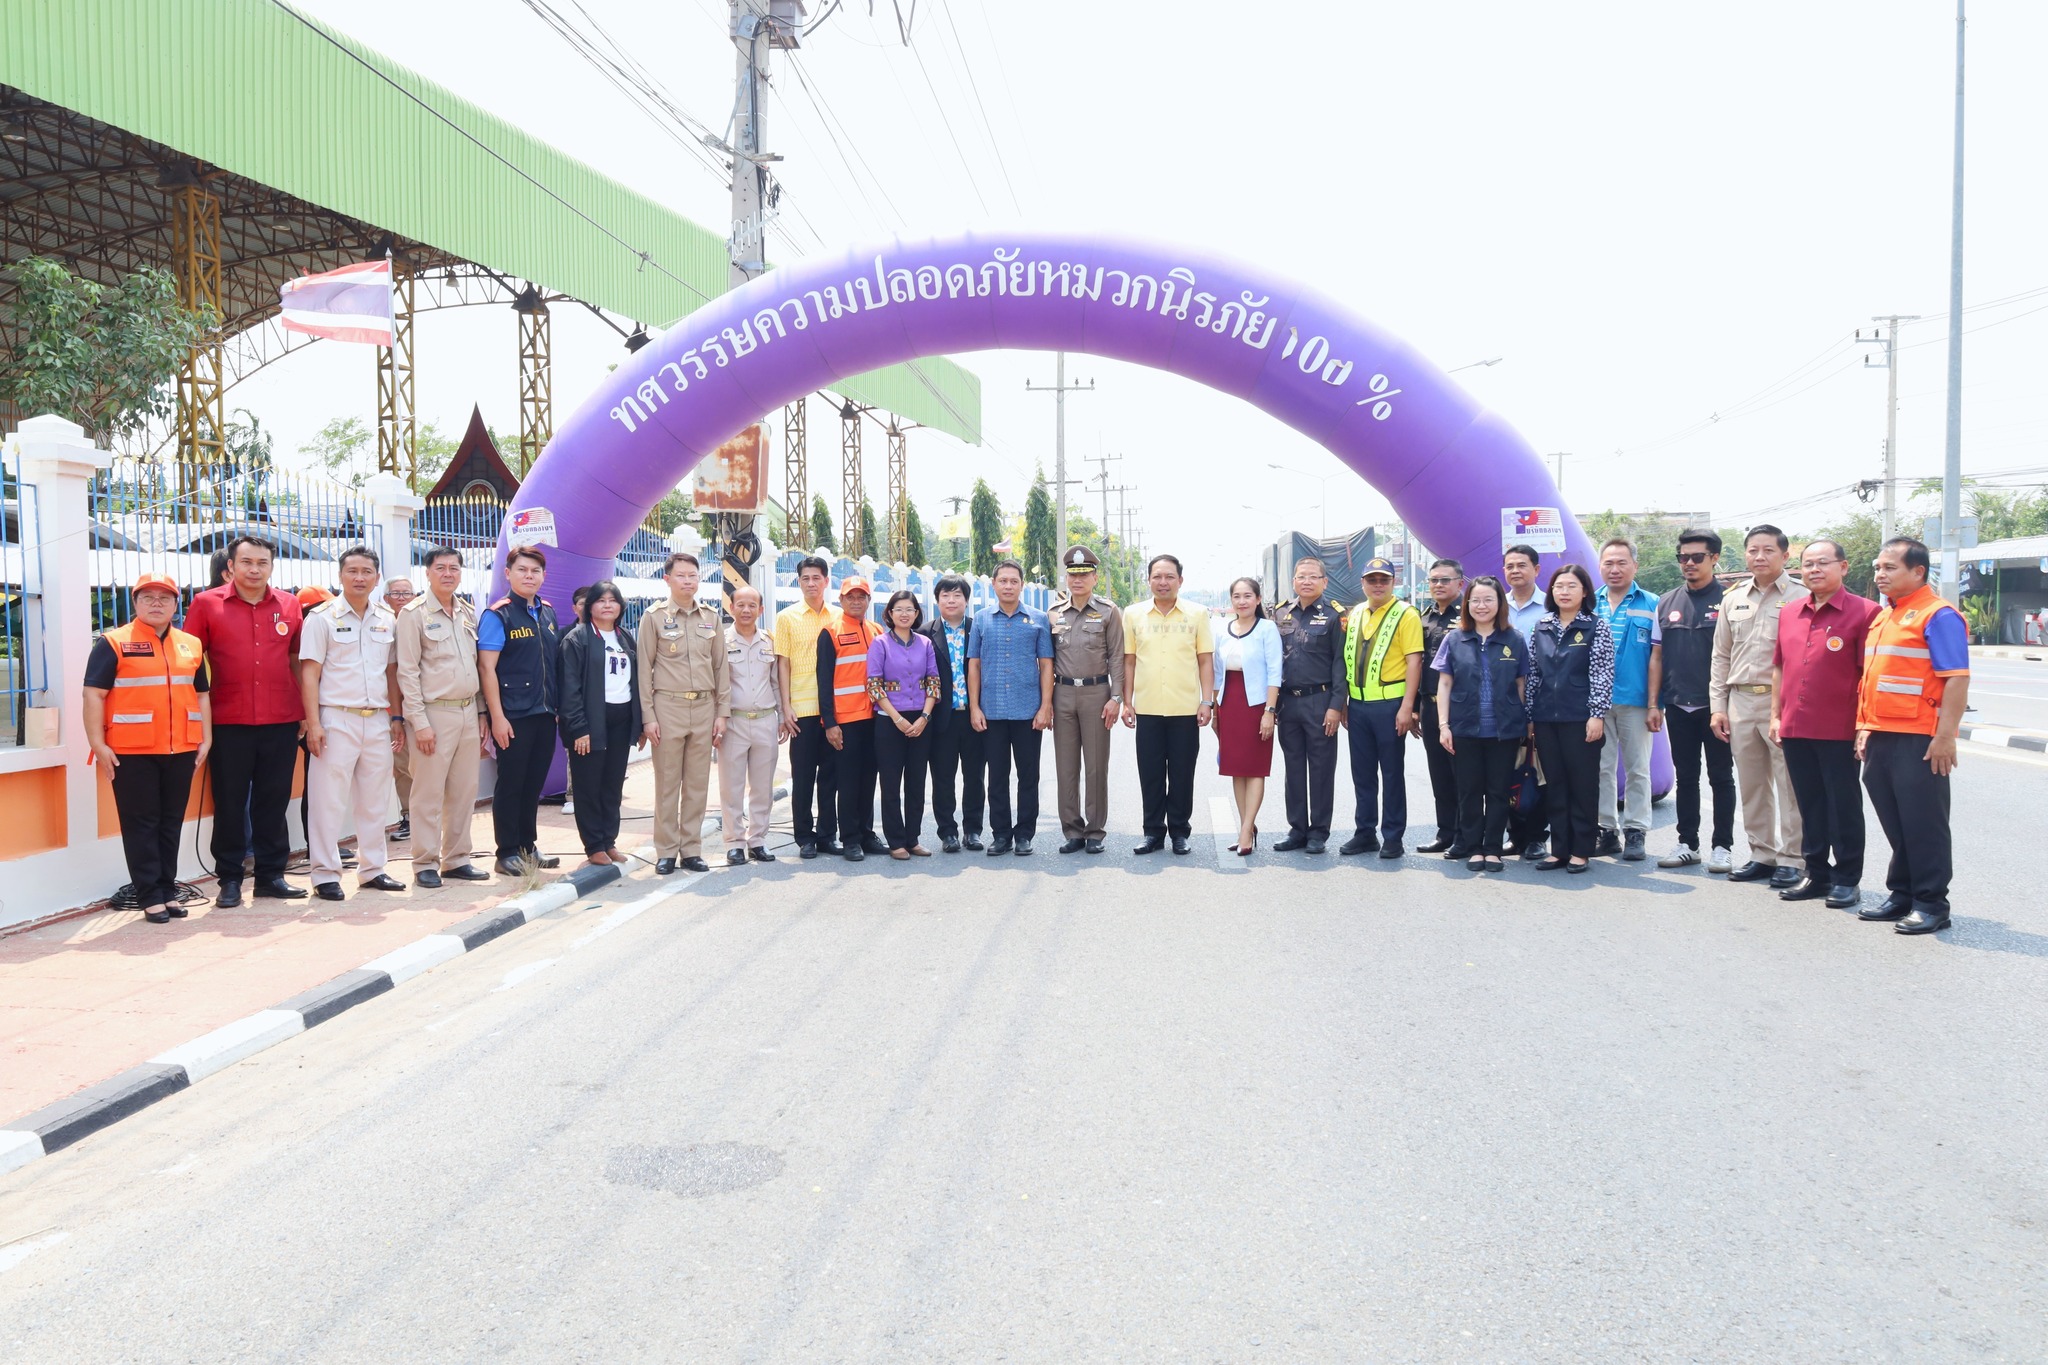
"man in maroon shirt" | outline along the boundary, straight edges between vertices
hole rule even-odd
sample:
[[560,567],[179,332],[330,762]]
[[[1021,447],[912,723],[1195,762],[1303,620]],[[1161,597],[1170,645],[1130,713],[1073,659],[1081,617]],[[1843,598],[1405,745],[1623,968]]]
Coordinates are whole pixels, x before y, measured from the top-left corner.
[[1825,898],[1829,908],[1844,909],[1859,905],[1865,846],[1865,826],[1855,740],[1858,693],[1866,636],[1879,605],[1845,590],[1846,556],[1837,542],[1816,538],[1801,551],[1801,576],[1811,596],[1784,605],[1775,647],[1770,738],[1782,748],[1802,822],[1806,879],[1779,895],[1789,901]]
[[214,814],[212,853],[219,884],[216,904],[227,909],[241,904],[245,855],[254,849],[256,897],[296,900],[309,894],[283,879],[291,847],[286,816],[305,717],[297,675],[297,655],[302,622],[301,607],[291,594],[269,587],[275,552],[270,542],[246,533],[229,542],[230,578],[225,585],[195,595],[183,627],[206,647],[216,727],[210,767]]

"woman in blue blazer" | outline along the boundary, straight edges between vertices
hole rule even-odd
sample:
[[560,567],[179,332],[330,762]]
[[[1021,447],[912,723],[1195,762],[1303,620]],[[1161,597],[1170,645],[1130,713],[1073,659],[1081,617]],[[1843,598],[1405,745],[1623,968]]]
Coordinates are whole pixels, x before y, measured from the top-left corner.
[[1220,772],[1231,779],[1241,827],[1233,852],[1246,857],[1256,848],[1256,822],[1270,770],[1282,669],[1282,644],[1276,626],[1263,615],[1260,583],[1246,576],[1231,584],[1232,615],[1216,635],[1216,701],[1211,718],[1218,735]]

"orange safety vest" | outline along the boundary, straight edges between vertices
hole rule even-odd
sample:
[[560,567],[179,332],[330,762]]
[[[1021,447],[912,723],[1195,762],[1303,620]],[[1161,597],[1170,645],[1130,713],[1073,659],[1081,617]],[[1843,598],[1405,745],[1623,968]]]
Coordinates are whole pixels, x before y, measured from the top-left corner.
[[117,673],[106,702],[106,745],[117,754],[171,754],[197,750],[202,740],[201,702],[194,681],[204,661],[204,649],[198,638],[174,627],[161,639],[145,624],[135,621],[102,633],[117,658]]
[[833,677],[833,705],[835,720],[841,724],[873,718],[874,710],[867,688],[867,660],[869,644],[880,634],[880,628],[868,620],[851,621],[843,615],[832,628],[836,659]]
[[1956,610],[1926,584],[1919,589],[1881,611],[1873,621],[1866,637],[1863,674],[1860,682],[1857,728],[1863,730],[1933,735],[1936,729],[1947,680],[1935,674],[1925,634],[1929,622],[1941,612]]

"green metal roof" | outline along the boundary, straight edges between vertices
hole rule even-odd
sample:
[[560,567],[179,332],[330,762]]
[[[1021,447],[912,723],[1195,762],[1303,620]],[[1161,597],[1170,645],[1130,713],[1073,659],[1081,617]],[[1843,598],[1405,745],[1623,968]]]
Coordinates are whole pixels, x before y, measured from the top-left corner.
[[[0,82],[307,201],[634,319],[661,324],[681,317],[727,287],[728,263],[723,239],[323,24],[271,0],[0,0]],[[837,386],[844,395],[978,444],[981,435],[979,378],[948,360],[933,359],[871,372]]]

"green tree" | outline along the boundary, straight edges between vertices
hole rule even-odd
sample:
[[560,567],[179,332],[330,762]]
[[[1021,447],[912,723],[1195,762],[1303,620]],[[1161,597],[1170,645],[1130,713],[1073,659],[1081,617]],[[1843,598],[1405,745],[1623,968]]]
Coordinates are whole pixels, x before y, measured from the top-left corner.
[[358,416],[331,419],[307,442],[299,448],[299,453],[330,478],[358,489],[374,469],[374,434]]
[[10,312],[16,335],[15,346],[0,356],[0,399],[12,403],[24,417],[51,412],[79,423],[104,446],[173,411],[176,400],[172,382],[192,349],[218,328],[219,316],[210,305],[189,311],[179,303],[175,279],[169,272],[144,268],[109,286],[81,278],[57,261],[33,256],[14,267],[17,286]]
[[230,420],[225,433],[224,450],[231,472],[250,473],[269,471],[273,466],[273,434],[264,428],[256,414],[245,408],[237,408]]
[[810,530],[811,546],[805,548],[819,548],[836,553],[838,548],[829,507],[823,495],[815,495],[810,520]]
[[906,497],[905,518],[906,563],[912,566],[923,566],[927,564],[927,550],[922,520],[914,503]]
[[1998,490],[1976,487],[1968,490],[1969,513],[1978,519],[1980,540],[1986,541],[2048,534],[2048,493]]
[[857,557],[864,555],[881,560],[886,558],[888,548],[880,534],[875,513],[869,498],[863,493],[858,516],[859,538],[857,544],[849,547],[849,552]]
[[693,494],[688,486],[680,486],[670,490],[657,504],[651,515],[664,538],[696,516]]
[[458,448],[459,442],[441,432],[435,423],[429,422],[417,428],[414,445],[415,473],[412,482],[413,491],[418,495],[432,488],[449,465]]
[[1860,511],[1842,520],[1821,528],[1815,535],[1836,541],[1842,548],[1847,562],[1845,585],[1849,591],[1874,600],[1876,596],[1873,566],[1882,538],[1880,517],[1874,512]]
[[1055,544],[1057,529],[1053,505],[1041,466],[1037,471],[1028,493],[1025,507],[1022,558],[1027,581],[1053,584],[1062,547]]
[[993,491],[983,479],[977,479],[974,485],[970,506],[971,546],[970,572],[977,575],[992,575],[996,562],[994,547],[1004,536],[1002,508]]

